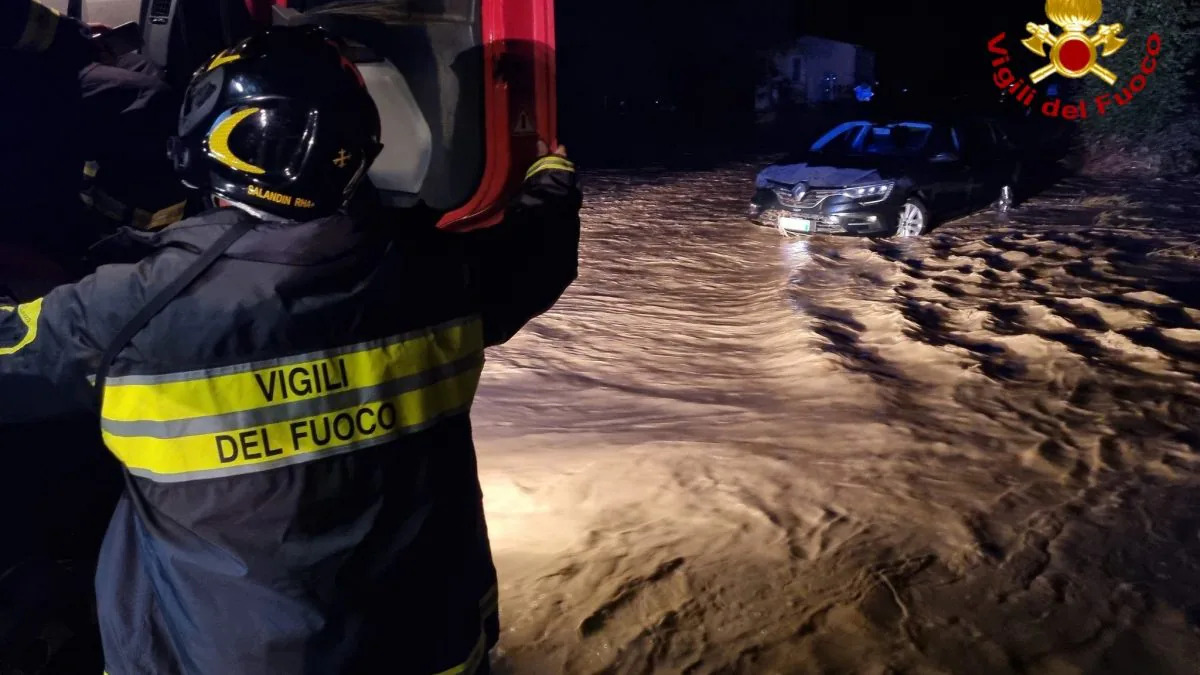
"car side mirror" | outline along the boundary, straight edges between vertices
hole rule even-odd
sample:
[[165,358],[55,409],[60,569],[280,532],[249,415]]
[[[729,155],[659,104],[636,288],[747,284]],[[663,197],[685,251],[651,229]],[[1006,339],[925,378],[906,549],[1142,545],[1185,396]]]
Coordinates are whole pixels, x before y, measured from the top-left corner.
[[952,152],[942,152],[931,156],[929,161],[935,163],[950,163],[959,161],[961,157],[957,154]]

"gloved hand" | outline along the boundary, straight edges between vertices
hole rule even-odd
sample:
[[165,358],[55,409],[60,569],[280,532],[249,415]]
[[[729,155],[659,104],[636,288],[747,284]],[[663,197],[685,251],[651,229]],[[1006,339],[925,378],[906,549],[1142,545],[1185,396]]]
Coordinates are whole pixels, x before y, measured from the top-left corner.
[[[525,177],[524,193],[541,192],[540,186],[551,187],[548,195],[552,201],[557,201],[557,196],[567,196],[569,202],[575,202],[578,187],[575,164],[567,158],[567,151],[565,146],[555,143],[553,152],[545,141],[539,140],[537,145],[539,157],[529,168]],[[527,201],[519,197],[518,202]],[[549,179],[541,178],[549,174]]]
[[558,215],[577,218],[582,199],[574,162],[568,159],[566,147],[556,143],[552,152],[546,141],[538,140],[539,158],[534,162],[526,173],[524,186],[516,201],[518,207],[535,207],[548,212],[562,212]]
[[539,157],[545,157],[552,154],[564,158],[568,157],[567,156],[566,146],[556,144],[555,150],[551,153],[549,147],[545,141],[539,139],[538,144],[538,151]]

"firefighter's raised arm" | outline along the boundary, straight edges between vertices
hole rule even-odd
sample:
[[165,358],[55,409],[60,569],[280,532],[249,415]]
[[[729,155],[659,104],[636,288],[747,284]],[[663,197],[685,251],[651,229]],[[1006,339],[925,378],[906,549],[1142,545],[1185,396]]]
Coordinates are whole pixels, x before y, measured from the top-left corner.
[[567,158],[565,148],[559,147],[552,153],[542,144],[542,156],[529,168],[521,191],[511,206],[504,222],[482,233],[475,243],[484,305],[484,328],[487,345],[495,345],[507,341],[531,319],[548,310],[577,277],[581,198],[575,164]]

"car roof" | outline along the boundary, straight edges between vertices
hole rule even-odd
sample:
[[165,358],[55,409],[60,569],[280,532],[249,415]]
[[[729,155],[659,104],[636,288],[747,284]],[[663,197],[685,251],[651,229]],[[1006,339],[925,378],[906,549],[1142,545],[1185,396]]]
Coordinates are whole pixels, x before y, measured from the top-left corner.
[[910,115],[894,114],[892,115],[870,116],[864,116],[847,121],[869,123],[877,125],[912,124],[924,124],[936,127],[949,126],[965,123],[977,123],[981,122],[999,125],[1005,124],[1000,118],[986,115],[961,114],[927,115]]
[[847,120],[841,124],[869,124],[878,126],[907,125],[941,126],[942,122],[922,117],[915,116],[911,117],[898,116],[896,117],[862,117]]

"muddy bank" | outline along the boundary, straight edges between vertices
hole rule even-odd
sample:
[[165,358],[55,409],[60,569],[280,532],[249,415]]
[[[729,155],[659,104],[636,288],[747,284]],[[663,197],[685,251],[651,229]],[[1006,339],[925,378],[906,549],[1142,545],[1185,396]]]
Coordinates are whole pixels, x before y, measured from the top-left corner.
[[785,238],[739,219],[753,166],[698,173],[590,176],[581,278],[556,309],[491,357],[475,415],[483,483],[501,578],[501,612],[506,631],[496,663],[501,672],[1192,673],[1200,650],[1200,490],[1196,452],[1200,444],[1200,303],[1196,282],[1200,224],[1187,218],[1200,184],[1068,181],[1005,219],[986,213],[943,225],[920,241]]

